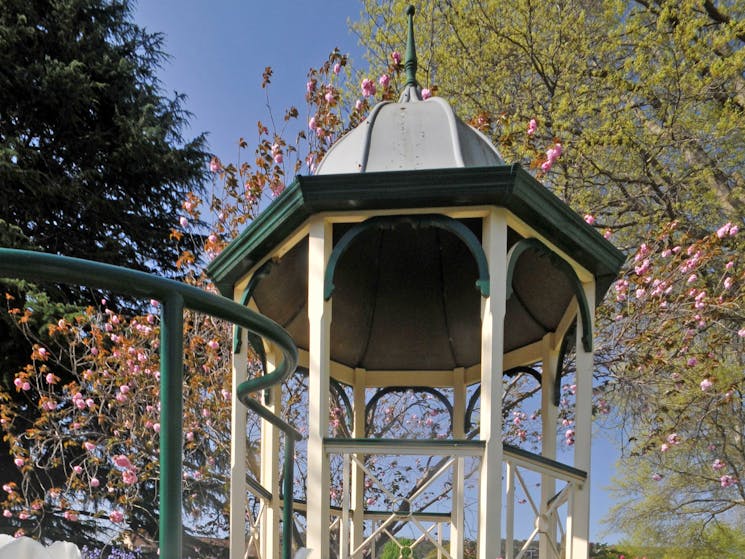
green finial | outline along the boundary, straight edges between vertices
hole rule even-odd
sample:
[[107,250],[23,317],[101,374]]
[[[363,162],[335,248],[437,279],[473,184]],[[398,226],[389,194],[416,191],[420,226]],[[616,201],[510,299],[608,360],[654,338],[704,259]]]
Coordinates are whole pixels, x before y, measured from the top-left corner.
[[408,22],[408,33],[406,54],[405,67],[406,75],[407,79],[406,86],[417,86],[416,74],[417,68],[417,61],[414,37],[413,21],[413,17],[415,13],[415,7],[411,5],[407,8]]

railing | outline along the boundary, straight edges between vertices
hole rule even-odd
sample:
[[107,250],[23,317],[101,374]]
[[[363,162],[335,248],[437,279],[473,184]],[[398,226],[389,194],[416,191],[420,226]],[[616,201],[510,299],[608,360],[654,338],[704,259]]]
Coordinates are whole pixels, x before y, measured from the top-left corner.
[[[333,527],[338,533],[338,558],[343,559],[362,557],[364,553],[372,553],[375,542],[382,538],[395,539],[389,528],[395,522],[411,523],[418,530],[419,536],[410,544],[411,550],[425,540],[432,544],[439,558],[452,558],[451,550],[445,548],[442,537],[444,523],[451,526],[455,515],[414,509],[412,502],[438,478],[457,464],[462,470],[464,458],[480,458],[483,454],[484,442],[471,440],[424,440],[350,439],[326,438],[324,442],[325,452],[342,456],[342,507],[329,511],[334,518]],[[531,545],[538,536],[543,536],[544,556],[554,559],[561,559],[563,543],[568,536],[565,524],[571,515],[574,492],[587,480],[586,472],[510,445],[503,444],[503,462],[505,469],[505,559],[526,559],[531,551]],[[365,455],[441,456],[445,459],[410,496],[405,499],[393,494],[375,475],[365,462]],[[376,525],[364,535],[361,541],[352,541],[350,536],[351,487],[351,467],[357,467],[377,489],[387,496],[388,500],[399,504],[399,510],[385,511],[364,511],[362,518],[366,521],[376,521]],[[516,504],[530,504],[534,527],[518,552],[514,553]],[[532,495],[536,486],[541,493],[541,484],[531,486],[526,481],[525,471],[553,487],[557,481],[565,484],[559,492],[546,499]],[[520,488],[525,496],[524,503],[516,494],[516,487]],[[464,541],[455,546],[462,552]],[[560,510],[565,504],[568,510],[560,515]],[[452,494],[452,500],[455,511],[456,495]],[[449,491],[458,491],[457,483]]]
[[[161,301],[160,381],[161,385],[161,423],[164,427],[160,437],[160,507],[159,530],[160,557],[164,559],[182,559],[182,497],[183,341],[183,310],[187,308],[229,321],[273,342],[282,352],[282,360],[273,372],[245,382],[236,387],[238,397],[243,404],[284,432],[286,436],[285,452],[284,495],[292,495],[294,442],[302,437],[298,432],[262,406],[251,394],[282,382],[293,373],[297,365],[297,349],[291,337],[276,323],[228,299],[176,281],[129,269],[80,259],[23,250],[0,248],[0,277],[20,278],[31,281],[44,281],[83,285],[148,299]],[[289,499],[283,511],[283,559],[291,559],[292,503]]]
[[[506,506],[505,559],[525,559],[533,542],[542,535],[545,550],[542,557],[553,559],[562,559],[564,543],[568,533],[564,526],[567,518],[571,518],[574,492],[586,481],[587,474],[580,470],[509,445],[504,445]],[[516,555],[514,548],[515,536],[516,504],[520,504],[515,491],[519,487],[525,497],[521,504],[529,504],[533,518],[533,528]],[[535,487],[539,487],[538,494],[546,482],[554,493],[556,481],[565,483],[564,487],[544,501],[540,495],[534,496]],[[540,475],[541,479],[538,485],[528,483],[521,470]],[[560,508],[567,504],[565,514],[560,514]]]

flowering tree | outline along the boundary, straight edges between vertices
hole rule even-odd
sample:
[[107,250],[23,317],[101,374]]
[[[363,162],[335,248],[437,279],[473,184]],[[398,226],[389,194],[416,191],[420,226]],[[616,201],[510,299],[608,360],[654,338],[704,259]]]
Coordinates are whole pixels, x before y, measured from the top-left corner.
[[[646,543],[680,542],[683,535],[691,544],[705,544],[710,535],[705,526],[743,518],[742,505],[745,494],[745,448],[743,442],[745,378],[742,371],[745,366],[745,264],[742,260],[744,244],[738,226],[728,222],[713,233],[698,239],[680,231],[672,223],[652,243],[643,243],[634,258],[634,266],[616,285],[615,323],[607,328],[609,346],[625,350],[623,358],[610,359],[606,364],[613,379],[610,392],[626,434],[627,451],[635,472],[617,486],[621,499],[616,509],[632,506],[645,523],[643,532],[626,515],[618,515],[617,527],[636,535]],[[671,525],[670,516],[684,520]]]

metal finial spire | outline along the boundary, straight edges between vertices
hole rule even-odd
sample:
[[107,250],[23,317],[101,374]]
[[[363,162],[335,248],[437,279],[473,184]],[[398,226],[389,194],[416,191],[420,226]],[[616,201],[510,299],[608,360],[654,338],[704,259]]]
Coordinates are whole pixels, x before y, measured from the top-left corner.
[[407,8],[408,22],[408,33],[405,66],[406,75],[407,79],[406,86],[412,86],[416,87],[418,84],[416,79],[417,61],[414,37],[413,18],[415,11],[415,7],[411,5]]

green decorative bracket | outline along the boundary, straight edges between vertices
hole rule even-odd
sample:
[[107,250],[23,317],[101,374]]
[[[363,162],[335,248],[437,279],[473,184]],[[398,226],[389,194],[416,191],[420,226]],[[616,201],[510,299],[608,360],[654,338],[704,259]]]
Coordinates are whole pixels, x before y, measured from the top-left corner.
[[587,301],[582,284],[570,264],[550,249],[538,239],[528,238],[520,241],[512,247],[508,256],[506,299],[510,298],[513,293],[512,283],[516,265],[522,254],[527,250],[535,250],[549,257],[552,263],[571,280],[573,290],[578,303],[583,328],[582,337],[583,347],[586,352],[591,352],[593,346],[592,341],[591,310]]
[[489,274],[486,256],[478,239],[464,224],[450,217],[438,214],[377,216],[355,225],[345,233],[335,246],[329,259],[324,278],[324,300],[330,300],[335,287],[333,279],[339,260],[356,238],[366,231],[376,229],[393,229],[401,225],[408,225],[414,228],[425,228],[436,227],[452,233],[460,239],[467,247],[475,258],[479,273],[479,278],[476,282],[476,286],[485,298],[489,296]]

